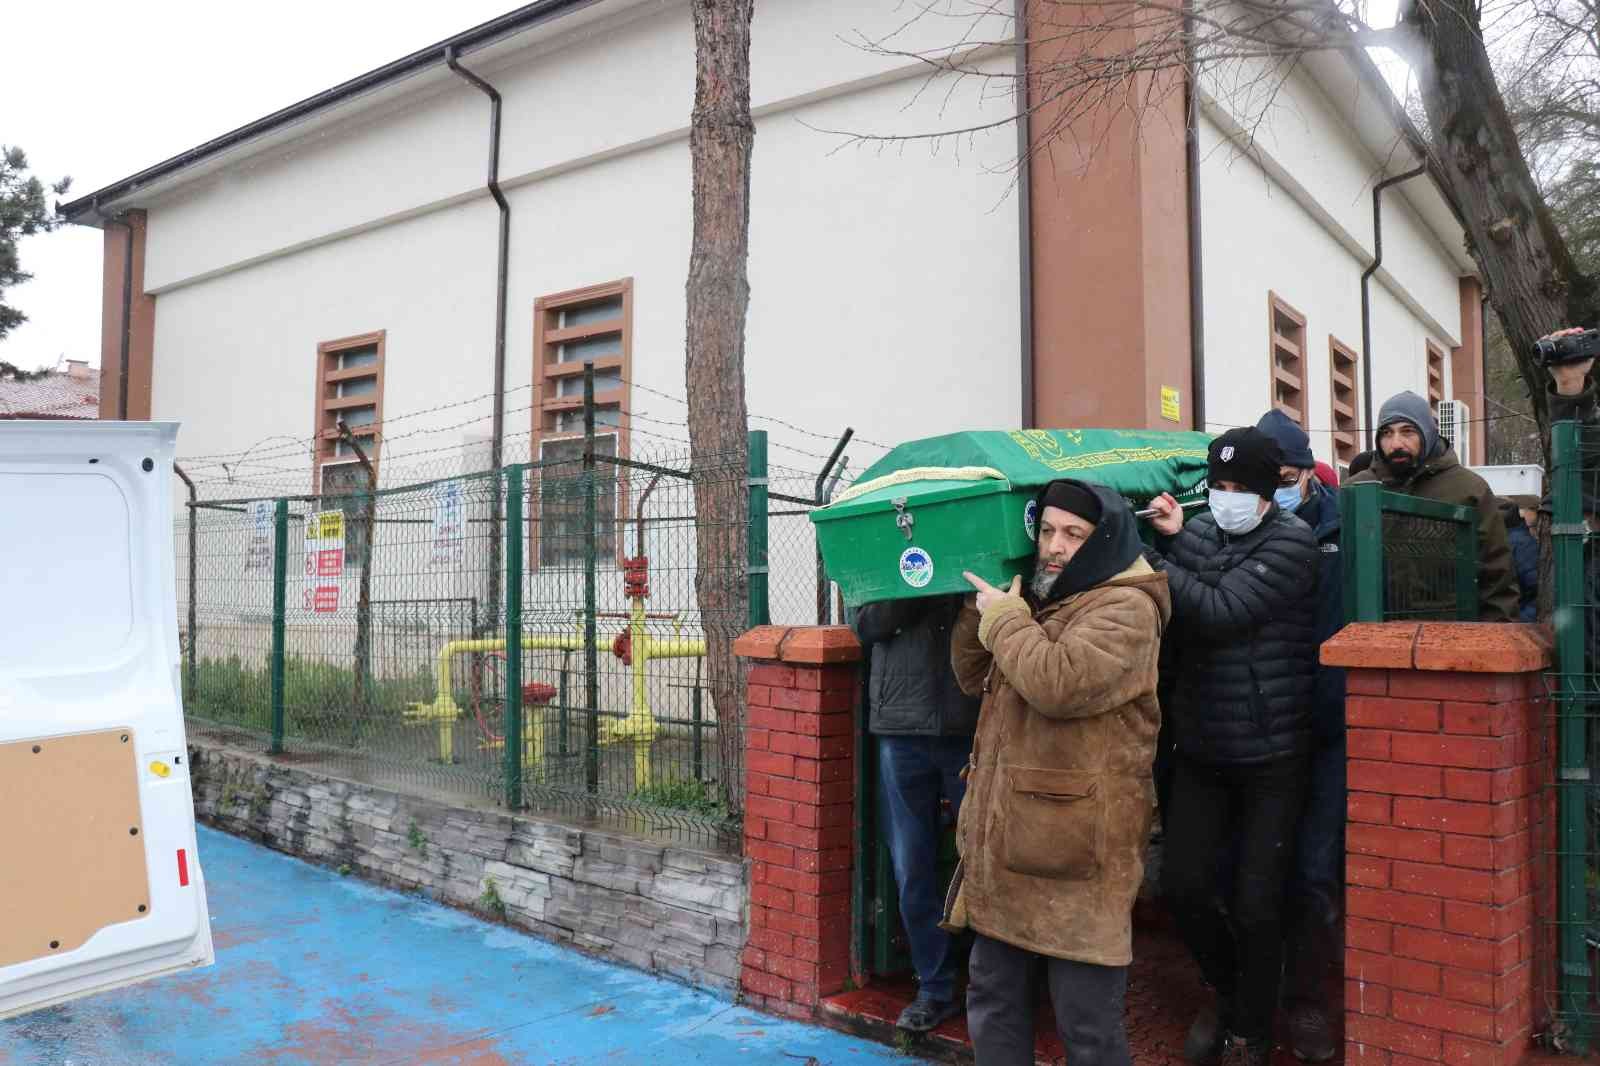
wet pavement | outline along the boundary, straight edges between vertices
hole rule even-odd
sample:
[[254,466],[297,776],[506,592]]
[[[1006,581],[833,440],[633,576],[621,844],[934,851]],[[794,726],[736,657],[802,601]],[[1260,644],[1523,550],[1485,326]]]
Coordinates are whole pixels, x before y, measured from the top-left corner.
[[829,1030],[765,1016],[702,992],[576,953],[417,897],[384,890],[205,828],[200,840],[218,958],[214,967],[0,1022],[0,1066],[154,1066],[158,1064],[433,1064],[541,1066],[770,1063],[791,1066],[838,1066],[918,1062],[889,1048]]

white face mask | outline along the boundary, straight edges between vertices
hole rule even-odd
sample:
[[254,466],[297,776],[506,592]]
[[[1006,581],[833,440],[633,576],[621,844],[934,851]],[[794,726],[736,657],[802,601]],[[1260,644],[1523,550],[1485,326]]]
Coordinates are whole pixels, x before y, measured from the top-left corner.
[[1232,535],[1240,535],[1250,532],[1260,523],[1262,516],[1260,509],[1261,497],[1254,493],[1244,492],[1233,492],[1211,489],[1208,496],[1209,507],[1220,529]]

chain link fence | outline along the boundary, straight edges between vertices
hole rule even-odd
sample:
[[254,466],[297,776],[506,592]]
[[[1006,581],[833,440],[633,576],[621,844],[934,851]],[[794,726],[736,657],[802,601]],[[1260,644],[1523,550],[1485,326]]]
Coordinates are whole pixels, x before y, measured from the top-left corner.
[[818,597],[815,541],[809,520],[815,473],[767,465],[765,435],[756,432],[746,456],[702,463],[693,478],[686,450],[634,446],[618,457],[614,438],[600,433],[532,461],[377,489],[376,471],[325,483],[326,493],[202,499],[192,486],[176,535],[186,714],[193,732],[263,749],[356,780],[438,798],[499,803],[712,847],[737,849],[742,790],[740,717],[744,685],[727,646],[752,623],[813,621]]
[[1554,813],[1553,832],[1534,844],[1546,856],[1545,870],[1556,878],[1555,911],[1544,915],[1538,955],[1546,1001],[1552,1011],[1551,1044],[1581,1054],[1592,1047],[1600,1006],[1600,791],[1593,772],[1600,762],[1600,566],[1600,427],[1565,421],[1552,426],[1551,498],[1556,669],[1552,677],[1556,770],[1546,789],[1547,811]]
[[1477,515],[1472,509],[1392,492],[1375,483],[1348,485],[1341,490],[1341,553],[1344,559],[1346,616],[1348,621],[1380,621],[1475,620],[1478,616],[1478,552],[1476,540]]

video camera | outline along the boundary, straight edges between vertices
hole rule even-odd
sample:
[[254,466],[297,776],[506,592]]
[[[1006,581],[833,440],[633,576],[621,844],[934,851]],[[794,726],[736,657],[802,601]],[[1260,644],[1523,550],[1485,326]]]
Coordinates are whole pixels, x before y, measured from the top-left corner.
[[1535,352],[1540,364],[1546,367],[1564,365],[1600,357],[1600,330],[1588,329],[1583,332],[1543,339],[1536,342]]

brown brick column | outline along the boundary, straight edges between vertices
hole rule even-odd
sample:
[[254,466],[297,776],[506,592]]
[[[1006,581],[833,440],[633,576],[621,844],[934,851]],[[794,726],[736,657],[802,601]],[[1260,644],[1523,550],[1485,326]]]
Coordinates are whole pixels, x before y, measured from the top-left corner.
[[1550,664],[1549,644],[1534,626],[1463,623],[1385,623],[1351,625],[1322,647],[1323,663],[1348,667],[1348,809],[1346,856],[1345,1061],[1353,1066],[1415,1066],[1428,1061],[1460,1066],[1517,1066],[1530,1051],[1536,1000],[1536,896],[1555,888],[1536,873],[1535,823],[1541,820],[1541,791],[1549,762],[1544,672]]
[[749,934],[742,958],[740,989],[745,1002],[795,1018],[812,1016],[821,998],[842,991],[849,973],[851,880],[855,774],[854,751],[860,645],[848,627],[763,627],[751,630],[736,641],[735,653],[749,661],[745,746],[746,792],[744,847],[751,864]]

